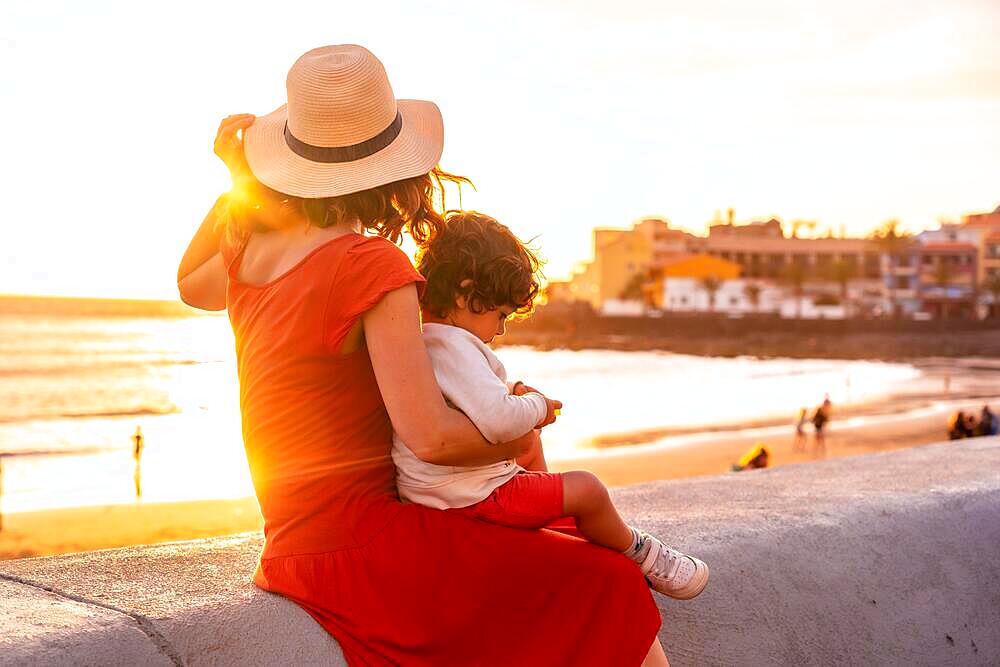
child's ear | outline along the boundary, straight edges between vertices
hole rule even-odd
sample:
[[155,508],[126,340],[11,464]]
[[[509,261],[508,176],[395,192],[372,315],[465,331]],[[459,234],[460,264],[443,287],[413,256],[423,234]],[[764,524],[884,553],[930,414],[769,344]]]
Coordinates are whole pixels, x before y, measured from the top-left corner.
[[463,310],[467,308],[468,302],[463,292],[468,292],[474,283],[473,279],[467,278],[460,282],[459,287],[459,292],[456,296],[455,303],[457,308]]

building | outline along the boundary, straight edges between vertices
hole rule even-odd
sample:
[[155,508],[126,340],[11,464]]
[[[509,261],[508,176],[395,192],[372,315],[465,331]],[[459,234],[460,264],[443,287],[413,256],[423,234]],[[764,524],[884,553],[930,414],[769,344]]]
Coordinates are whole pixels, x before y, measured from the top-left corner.
[[771,239],[784,238],[784,233],[780,221],[773,218],[767,221],[753,222],[743,225],[737,225],[732,222],[732,213],[730,209],[730,220],[726,223],[714,223],[709,225],[709,238],[720,239],[724,238],[757,239]]
[[[975,315],[977,298],[1000,309],[1000,297],[985,289],[991,279],[1000,280],[1000,207],[994,212],[966,216],[961,225],[946,224],[913,237],[896,237],[885,240],[853,238],[797,238],[794,233],[798,226],[814,224],[804,221],[792,222],[793,235],[786,238],[781,221],[774,219],[735,225],[731,209],[726,222],[716,219],[709,227],[708,236],[700,237],[671,227],[668,219],[654,216],[639,219],[628,229],[599,228],[593,231],[594,259],[578,270],[566,286],[559,286],[560,299],[587,301],[597,311],[609,302],[634,302],[668,310],[709,308],[697,295],[697,283],[711,276],[722,282],[744,279],[776,288],[781,285],[797,304],[817,302],[830,305],[820,316],[833,316],[834,306],[843,305],[849,314],[917,316],[918,312],[943,317]],[[746,305],[737,297],[733,312],[746,312]],[[737,287],[727,287],[723,297],[731,302]],[[693,280],[668,288],[671,279]]]
[[653,262],[655,240],[647,235],[630,230],[606,229],[595,229],[593,233],[594,257],[587,270],[588,281],[592,286],[587,299],[595,309],[600,309],[605,301],[628,298],[626,290],[631,284],[643,281]]
[[962,226],[968,228],[987,228],[995,231],[1000,229],[1000,205],[994,211],[987,213],[970,214],[963,217]]
[[576,271],[570,280],[567,291],[570,299],[588,302],[596,310],[601,310],[606,302],[641,299],[642,284],[647,281],[653,269],[687,253],[687,240],[693,236],[683,231],[670,228],[668,219],[657,217],[646,217],[636,221],[630,229],[598,228],[593,230],[593,259]]
[[920,264],[917,277],[921,310],[936,318],[961,317],[976,317],[978,292],[978,261],[979,249],[976,244],[958,241],[936,241],[937,234],[924,232],[916,236],[920,246]]
[[666,288],[667,284],[678,279],[691,279],[702,285],[707,280],[718,282],[732,280],[740,277],[741,267],[737,264],[708,255],[681,254],[655,268],[651,272],[650,279],[644,286],[645,299],[648,305],[654,308],[668,309],[666,305],[669,292]]
[[732,315],[737,315],[779,312],[784,295],[784,291],[771,285],[743,279],[734,279],[720,280],[711,291],[703,279],[680,277],[673,277],[664,281],[662,285],[661,309],[668,312],[714,312]]
[[992,277],[1000,275],[1000,205],[993,212],[987,213],[971,214],[964,216],[961,228],[973,236],[962,240],[976,243],[979,249],[979,262],[978,279],[981,285],[986,286]]

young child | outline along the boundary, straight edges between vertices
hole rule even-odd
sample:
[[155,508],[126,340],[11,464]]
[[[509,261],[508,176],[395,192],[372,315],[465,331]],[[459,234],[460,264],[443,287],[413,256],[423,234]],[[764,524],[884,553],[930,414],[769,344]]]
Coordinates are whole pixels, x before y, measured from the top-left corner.
[[[504,226],[486,215],[473,212],[449,213],[445,227],[418,256],[418,269],[427,280],[421,303],[425,341],[437,380],[448,403],[466,414],[487,440],[496,443],[509,441],[554,422],[561,404],[520,383],[508,384],[504,366],[486,344],[505,332],[505,322],[511,315],[528,313],[538,292],[538,258]],[[439,466],[419,460],[395,434],[392,453],[397,470],[397,488],[402,499],[502,525],[526,529],[540,529],[563,517],[574,517],[581,534],[591,542],[620,551],[636,562],[654,589],[677,599],[689,599],[701,593],[710,575],[706,563],[666,547],[660,540],[625,524],[616,510],[604,485],[590,472],[573,471],[560,474],[526,470],[512,460],[478,467]]]

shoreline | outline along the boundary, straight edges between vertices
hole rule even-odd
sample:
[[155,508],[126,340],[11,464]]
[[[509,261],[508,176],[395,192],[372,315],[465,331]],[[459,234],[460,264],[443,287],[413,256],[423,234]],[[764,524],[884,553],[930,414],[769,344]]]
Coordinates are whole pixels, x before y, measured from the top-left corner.
[[[793,416],[697,426],[650,429],[593,436],[588,447],[563,455],[550,454],[549,465],[554,473],[583,468],[594,473],[610,487],[673,479],[730,474],[731,465],[758,442],[769,447],[771,467],[913,447],[947,440],[945,421],[949,413],[959,409],[977,411],[985,401],[1000,409],[1000,360],[977,358],[959,359],[926,358],[914,363],[921,371],[921,378],[887,396],[835,406],[824,449],[816,448],[810,425],[805,449],[794,448]],[[0,560],[184,540],[261,530],[263,524],[255,497],[123,504],[35,510],[4,514],[0,538]]]

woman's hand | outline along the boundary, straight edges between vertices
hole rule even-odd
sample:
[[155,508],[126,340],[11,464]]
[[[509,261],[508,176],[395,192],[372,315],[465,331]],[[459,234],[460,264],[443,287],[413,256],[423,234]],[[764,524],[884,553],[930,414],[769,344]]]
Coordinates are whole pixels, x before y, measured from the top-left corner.
[[243,142],[243,132],[255,122],[255,116],[251,114],[236,114],[223,119],[218,129],[214,144],[214,152],[229,169],[234,188],[242,187],[253,178],[245,157]]

